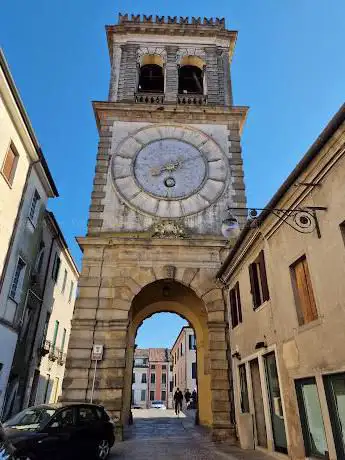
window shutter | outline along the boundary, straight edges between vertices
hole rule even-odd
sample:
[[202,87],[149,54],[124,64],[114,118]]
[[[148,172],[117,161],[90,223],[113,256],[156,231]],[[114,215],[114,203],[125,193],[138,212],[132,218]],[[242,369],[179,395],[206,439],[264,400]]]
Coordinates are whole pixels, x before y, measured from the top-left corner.
[[250,279],[251,291],[253,302],[253,308],[256,309],[260,304],[260,298],[258,297],[257,282],[257,276],[255,263],[253,263],[249,265],[249,273]]
[[294,265],[295,278],[298,294],[299,301],[300,313],[299,319],[301,324],[308,323],[314,320],[318,317],[312,288],[310,278],[309,271],[306,259],[304,258]]
[[315,300],[311,283],[310,275],[308,266],[307,261],[305,258],[303,261],[303,266],[305,274],[307,288],[308,292],[309,300],[309,312],[311,320],[315,320],[318,316]]
[[3,166],[2,171],[7,180],[11,183],[13,178],[12,176],[13,176],[12,172],[14,168],[15,162],[15,158],[16,156],[11,147],[7,152],[6,157]]
[[259,255],[260,278],[261,282],[262,291],[263,297],[263,301],[265,301],[269,300],[269,293],[267,279],[266,269],[265,264],[264,251],[262,250]]
[[237,308],[238,314],[238,320],[241,324],[242,322],[242,315],[241,302],[240,295],[239,282],[237,282],[235,287],[236,291]]

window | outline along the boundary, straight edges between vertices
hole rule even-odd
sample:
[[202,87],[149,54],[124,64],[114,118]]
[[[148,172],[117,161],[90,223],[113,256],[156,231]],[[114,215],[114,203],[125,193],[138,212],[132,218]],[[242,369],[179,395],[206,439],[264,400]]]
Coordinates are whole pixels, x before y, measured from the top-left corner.
[[61,261],[57,253],[55,253],[54,264],[53,263],[52,275],[52,279],[56,282],[58,279],[59,271],[61,263]]
[[188,337],[189,345],[189,350],[195,350],[196,348],[196,341],[195,336],[194,334],[190,334]]
[[132,383],[135,383],[136,379],[135,378],[135,374],[133,371],[132,378]]
[[44,345],[44,341],[45,343],[48,327],[50,318],[50,314],[51,313],[47,312],[46,317],[43,333],[42,340],[42,348]]
[[162,365],[162,370],[166,370],[166,365]]
[[181,343],[180,348],[180,352],[182,358],[183,355],[183,344]]
[[70,288],[69,297],[68,301],[70,304],[72,297],[74,285],[73,281],[71,281]]
[[154,391],[150,391],[150,401],[153,401],[154,399]]
[[172,393],[173,391],[173,387],[174,383],[175,382],[171,381],[169,383],[169,392]]
[[63,332],[61,343],[61,350],[63,353],[65,344],[67,330],[64,327]]
[[138,92],[164,93],[164,75],[163,68],[161,65],[154,63],[148,63],[141,66],[139,73],[139,77]]
[[65,268],[64,272],[64,276],[62,286],[61,292],[64,293],[66,287],[67,277],[67,271]]
[[229,293],[230,303],[231,314],[232,328],[235,328],[238,324],[242,322],[242,316],[241,303],[240,296],[239,283],[237,282],[234,287],[234,288],[231,289]]
[[203,94],[203,71],[199,67],[192,65],[182,65],[179,70],[178,91],[179,94]]
[[31,202],[31,204],[29,214],[29,218],[33,224],[36,224],[38,216],[39,210],[39,209],[37,206],[38,203],[40,199],[40,196],[36,189],[35,191]]
[[309,272],[307,261],[305,255],[291,266],[293,286],[297,310],[298,320],[300,325],[306,324],[317,319],[318,316]]
[[141,401],[145,401],[146,399],[146,390],[141,390]]
[[55,377],[54,382],[54,393],[53,402],[56,403],[58,399],[59,387],[59,378],[57,377]]
[[52,349],[55,350],[56,343],[58,334],[59,326],[59,321],[57,320],[56,319],[54,329],[54,333],[52,343]]
[[44,396],[43,402],[45,403],[49,402],[50,392],[50,374],[47,374],[46,379],[46,383],[45,387]]
[[141,383],[147,383],[147,377],[145,373],[142,374]]
[[151,365],[151,369],[155,370],[153,369],[155,369],[155,365]]
[[250,413],[249,404],[248,392],[247,379],[245,365],[243,364],[239,366],[239,373],[240,395],[240,400],[241,412],[244,413]]
[[162,376],[162,384],[166,384],[166,373],[163,373]]
[[174,385],[176,388],[176,374],[174,374]]
[[269,299],[269,293],[267,281],[266,269],[265,264],[264,251],[262,250],[257,258],[254,262],[249,265],[249,271],[250,279],[251,291],[253,302],[253,308],[255,309],[259,307],[263,303]]
[[308,379],[296,380],[296,389],[302,429],[306,454],[307,457],[317,456],[323,458],[328,458],[327,453],[328,449],[326,441],[323,421],[317,387],[315,378],[306,378]]
[[166,400],[166,391],[162,391],[161,394],[161,400],[164,401]]
[[91,407],[82,407],[78,408],[78,423],[83,425],[91,423],[97,420],[97,417],[95,412],[93,408]]
[[54,427],[59,428],[63,428],[74,425],[73,408],[67,408],[58,413],[57,415],[52,418],[51,425],[54,425]]
[[196,373],[197,375],[196,368],[196,362],[193,362],[192,365],[192,379],[196,379]]
[[170,372],[174,371],[173,370],[173,365],[170,365]]
[[151,380],[150,378],[151,384],[155,384],[156,380],[156,376],[155,373],[151,373]]
[[14,177],[18,161],[19,156],[12,142],[6,154],[1,170],[1,172],[4,178],[5,178],[9,185],[13,184]]
[[11,299],[18,303],[20,300],[21,292],[23,284],[26,264],[23,259],[19,257],[12,282],[9,297],[10,295]]
[[179,347],[177,350],[177,361],[179,358]]

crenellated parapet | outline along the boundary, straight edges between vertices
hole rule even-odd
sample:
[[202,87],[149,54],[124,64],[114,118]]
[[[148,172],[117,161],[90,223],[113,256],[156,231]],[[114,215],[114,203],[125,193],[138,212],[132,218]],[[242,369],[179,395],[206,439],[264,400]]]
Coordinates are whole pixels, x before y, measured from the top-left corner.
[[202,25],[205,26],[217,26],[225,30],[225,18],[207,18],[195,17],[169,16],[165,17],[165,16],[138,14],[125,14],[119,13],[118,24],[122,24],[133,23],[137,24],[141,23],[146,24],[154,24],[152,23],[161,24],[191,25],[196,26]]

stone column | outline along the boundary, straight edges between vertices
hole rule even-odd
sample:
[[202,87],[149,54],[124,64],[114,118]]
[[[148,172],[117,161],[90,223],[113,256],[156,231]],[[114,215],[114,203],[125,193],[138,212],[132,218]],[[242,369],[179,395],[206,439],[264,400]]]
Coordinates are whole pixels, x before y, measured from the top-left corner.
[[178,88],[178,70],[176,60],[176,55],[179,47],[173,46],[169,46],[165,49],[167,50],[166,73],[166,75],[165,102],[176,103]]
[[235,444],[236,440],[235,428],[231,421],[230,415],[231,409],[231,397],[230,390],[229,367],[227,353],[227,326],[225,322],[208,322],[210,346],[209,354],[211,381],[211,401],[213,416],[212,434],[213,440],[227,440],[230,444]]
[[225,104],[230,107],[233,103],[232,97],[231,78],[230,69],[229,54],[229,50],[227,49],[223,49],[223,65],[224,73],[223,71],[224,79],[224,96]]

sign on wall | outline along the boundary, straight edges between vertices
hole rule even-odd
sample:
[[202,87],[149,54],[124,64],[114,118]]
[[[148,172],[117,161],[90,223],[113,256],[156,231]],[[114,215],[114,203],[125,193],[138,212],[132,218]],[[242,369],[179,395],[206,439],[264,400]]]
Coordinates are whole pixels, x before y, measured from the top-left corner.
[[102,360],[103,356],[103,350],[104,346],[103,345],[95,344],[93,345],[92,354],[92,360]]

